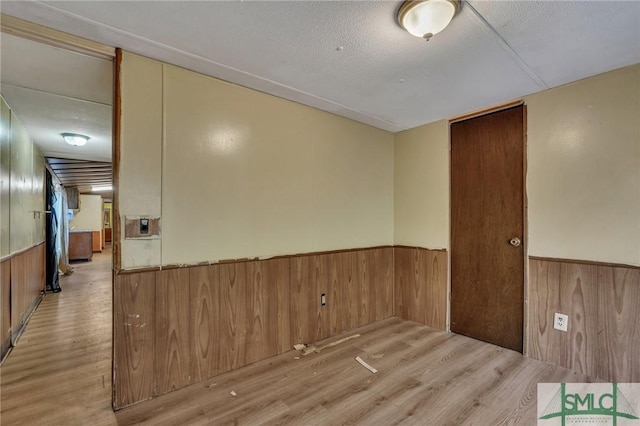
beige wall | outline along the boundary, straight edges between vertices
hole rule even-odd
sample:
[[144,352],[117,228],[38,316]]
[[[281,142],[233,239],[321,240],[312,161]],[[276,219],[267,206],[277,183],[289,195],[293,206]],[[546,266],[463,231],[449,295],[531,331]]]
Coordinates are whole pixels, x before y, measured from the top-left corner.
[[2,257],[27,249],[44,241],[45,237],[45,214],[38,214],[34,215],[34,211],[43,211],[45,206],[44,197],[44,158],[39,150],[32,142],[24,127],[2,99],[2,119],[3,133],[1,154],[2,176],[1,192],[2,200],[1,221],[2,227]]
[[103,218],[103,201],[101,195],[80,194],[80,210],[76,212],[72,221],[69,221],[69,229],[77,229],[97,231],[101,231],[103,226],[102,224]]
[[[123,227],[124,217],[133,215],[153,217],[161,217],[162,147],[163,128],[162,121],[162,63],[124,52],[122,61],[121,82],[121,117],[119,190],[119,210]],[[161,240],[121,240],[121,267],[137,267],[161,264]]]
[[449,127],[446,119],[437,122],[395,134],[394,155],[394,210],[395,236],[394,240],[396,245],[418,246],[431,249],[449,248]]
[[[527,188],[529,211],[529,254],[535,256],[598,261],[640,265],[640,64],[525,97],[528,110],[528,159]],[[449,180],[447,167],[449,163],[447,121],[442,121],[395,134],[395,243],[439,247],[448,245]]]
[[[123,58],[120,215],[162,216],[162,240],[123,241],[123,267],[134,267],[251,256],[263,256],[383,244],[415,245],[430,248],[446,248],[449,244],[449,179],[448,122],[444,120],[394,135],[393,149],[390,134],[300,105],[127,53]],[[598,76],[527,97],[528,117],[528,145],[529,251],[531,255],[640,265],[640,190],[639,65]]]
[[11,112],[4,100],[0,98],[0,195],[0,259],[10,254],[10,208],[9,204],[10,196],[10,184],[11,144],[11,139],[10,118]]
[[640,64],[527,97],[525,101],[528,107],[528,171],[527,190],[529,201],[529,255],[539,256],[600,261],[640,265]]
[[128,268],[165,264],[198,262],[233,258],[276,255],[389,244],[393,243],[393,135],[350,120],[124,52],[122,63],[122,114],[120,192],[120,216],[162,216],[162,236],[161,240],[122,240],[122,267]]

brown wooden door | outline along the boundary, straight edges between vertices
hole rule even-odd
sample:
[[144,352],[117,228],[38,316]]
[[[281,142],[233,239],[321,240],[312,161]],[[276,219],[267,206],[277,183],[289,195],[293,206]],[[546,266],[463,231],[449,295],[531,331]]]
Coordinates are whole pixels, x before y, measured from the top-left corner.
[[525,123],[525,106],[521,106],[451,124],[451,331],[522,352],[523,344],[524,285],[524,242],[518,246],[509,243],[512,238],[524,239],[524,187],[523,183]]

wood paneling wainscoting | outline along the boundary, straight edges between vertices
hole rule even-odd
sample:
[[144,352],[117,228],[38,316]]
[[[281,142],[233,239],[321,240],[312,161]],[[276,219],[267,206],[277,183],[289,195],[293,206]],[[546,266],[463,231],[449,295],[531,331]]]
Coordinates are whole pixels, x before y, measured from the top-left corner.
[[[528,341],[528,355],[533,358],[568,368],[574,371],[612,382],[640,382],[640,267],[554,259],[530,258]],[[555,312],[569,315],[568,332],[557,331],[552,327]]]
[[114,366],[113,389],[115,398],[114,407],[121,407],[150,398],[154,393],[155,310],[155,294],[156,272],[142,272],[133,274],[117,275],[114,280],[113,302],[114,308]]
[[448,256],[445,250],[432,250],[416,247],[403,247],[395,246],[394,253],[395,277],[394,281],[395,293],[395,315],[407,320],[414,321],[442,331],[446,329],[447,309],[447,292]]
[[[373,248],[293,256],[263,260],[235,261],[209,265],[116,274],[114,287],[114,408],[118,409],[287,351],[295,343],[310,343],[393,315],[393,247]],[[320,297],[324,293],[328,299],[326,305],[321,306]]]
[[11,345],[11,263],[10,256],[0,262],[0,346],[0,359],[3,359],[8,350]]
[[20,333],[32,311],[36,308],[38,303],[45,288],[45,245],[44,242],[11,257],[11,323],[13,344]]
[[[381,248],[292,258],[290,266],[291,292],[291,344],[317,341],[347,330],[389,317],[393,315],[393,248]],[[326,306],[320,306],[320,296],[324,292],[328,300]]]
[[20,334],[29,316],[38,305],[45,287],[45,244],[42,243],[12,255],[2,260],[0,267],[0,325],[1,329],[0,342],[0,359],[4,357],[9,348],[13,345]]

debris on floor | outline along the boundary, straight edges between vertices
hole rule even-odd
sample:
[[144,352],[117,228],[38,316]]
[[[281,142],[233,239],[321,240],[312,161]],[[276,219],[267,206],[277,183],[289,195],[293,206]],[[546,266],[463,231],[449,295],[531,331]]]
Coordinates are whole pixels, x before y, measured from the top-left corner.
[[212,383],[205,386],[211,388],[216,386],[218,384],[216,383]]
[[236,392],[232,390],[231,393],[230,391],[231,396],[236,397],[237,395],[237,393]]
[[369,357],[369,359],[379,359],[384,357],[384,354],[371,354]]
[[364,367],[370,371],[375,374],[378,370],[373,367],[367,363],[358,356],[354,359]]
[[301,357],[297,356],[293,358],[296,360],[299,360],[300,358]]
[[305,347],[302,351],[302,355],[305,356],[306,356],[312,353],[316,352],[316,348],[313,344],[312,346]]
[[306,348],[308,346],[305,344],[297,344],[293,345],[293,347],[296,351],[300,351]]
[[360,334],[356,334],[349,336],[336,341],[330,343],[318,349],[320,350],[325,348],[328,347],[336,346],[337,345],[345,342],[352,339],[361,337],[360,336]]
[[311,353],[318,353],[324,349],[338,345],[352,339],[357,338],[361,336],[360,334],[356,334],[349,336],[327,344],[323,345],[317,347],[312,345],[305,348],[302,352],[303,356],[309,355]]

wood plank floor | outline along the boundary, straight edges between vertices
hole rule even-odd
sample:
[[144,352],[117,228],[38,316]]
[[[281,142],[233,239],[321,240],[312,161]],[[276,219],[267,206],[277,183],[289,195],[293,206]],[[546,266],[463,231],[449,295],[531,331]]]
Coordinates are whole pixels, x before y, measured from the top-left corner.
[[[325,425],[351,424],[374,425],[461,425],[536,424],[536,390],[538,382],[589,382],[589,377],[522,356],[518,353],[459,335],[435,331],[425,326],[395,318],[390,318],[323,341],[331,342],[359,332],[362,336],[295,360],[299,353],[289,352],[222,375],[120,411],[116,413],[119,424],[160,424],[164,425],[199,424],[266,424]],[[354,360],[358,355],[379,370],[373,375]]]
[[92,262],[74,263],[75,272],[71,276],[61,278],[62,293],[47,294],[31,318],[21,338],[0,369],[0,424],[5,425],[105,425],[117,424],[111,407],[112,311],[111,250],[94,254]]
[[[415,323],[393,317],[320,342],[328,343],[359,332],[361,336],[304,357],[293,351],[245,367],[114,413],[111,409],[111,328],[112,302],[109,252],[94,256],[94,262],[76,265],[76,272],[62,281],[63,293],[47,295],[33,316],[22,338],[1,369],[1,403],[0,424],[5,425],[101,425],[122,424],[184,425],[267,424],[320,425],[354,424],[369,425],[423,425],[471,424],[480,425],[517,424],[531,425],[536,423],[536,385],[540,382],[576,382],[591,381],[589,377],[522,356],[514,352],[458,335],[436,331]],[[373,375],[354,360],[358,355],[380,371]]]

